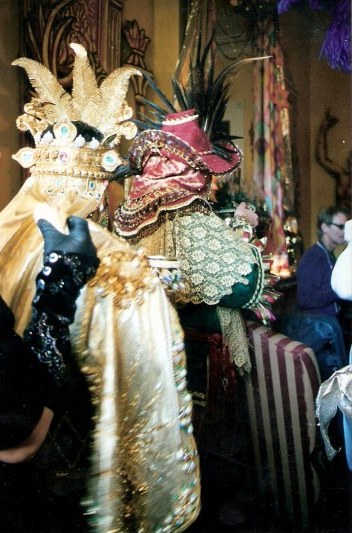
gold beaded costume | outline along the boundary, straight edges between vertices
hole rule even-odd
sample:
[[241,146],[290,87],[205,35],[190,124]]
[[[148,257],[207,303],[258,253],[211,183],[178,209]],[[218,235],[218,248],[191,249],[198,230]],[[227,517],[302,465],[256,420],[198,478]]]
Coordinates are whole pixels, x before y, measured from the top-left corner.
[[[81,292],[71,333],[72,347],[81,369],[87,378],[95,407],[95,428],[92,437],[92,468],[85,505],[95,532],[152,532],[185,531],[198,515],[200,496],[198,460],[191,425],[191,398],[187,391],[183,335],[177,316],[157,276],[142,253],[89,219],[89,226],[101,263],[96,275]],[[131,112],[125,100],[130,75],[140,75],[138,70],[129,67],[117,69],[98,87],[85,50],[81,45],[72,44],[75,55],[72,96],[65,92],[51,73],[37,62],[23,57],[13,63],[25,68],[38,95],[25,108],[25,114],[18,118],[18,128],[32,132],[36,148],[23,148],[13,157],[30,170],[30,175],[17,195],[0,214],[0,292],[16,316],[16,331],[21,334],[29,321],[36,274],[42,261],[43,252],[42,239],[33,217],[37,206],[45,202],[55,207],[62,222],[71,214],[87,218],[102,208],[109,173],[122,162],[116,149],[121,135],[132,138],[136,127],[130,122]],[[103,140],[98,140],[95,135],[89,140],[79,133],[81,122],[99,131]]]

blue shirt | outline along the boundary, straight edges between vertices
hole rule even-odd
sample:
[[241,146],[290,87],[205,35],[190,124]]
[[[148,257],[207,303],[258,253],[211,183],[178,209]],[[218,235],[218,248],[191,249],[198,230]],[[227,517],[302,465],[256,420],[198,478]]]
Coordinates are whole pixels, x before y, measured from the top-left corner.
[[300,310],[305,311],[317,312],[332,316],[336,316],[339,310],[338,299],[331,287],[331,275],[335,260],[333,254],[327,250],[321,242],[318,242],[307,250],[303,255],[298,265],[297,272],[297,305]]

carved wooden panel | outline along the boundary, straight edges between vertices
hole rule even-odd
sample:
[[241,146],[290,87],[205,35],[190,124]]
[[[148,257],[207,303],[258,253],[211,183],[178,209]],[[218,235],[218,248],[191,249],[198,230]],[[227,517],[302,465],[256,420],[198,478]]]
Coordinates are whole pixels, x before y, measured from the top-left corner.
[[82,44],[87,50],[91,61],[94,66],[98,80],[119,66],[121,61],[120,53],[121,43],[121,13],[123,5],[123,0],[24,0],[22,9],[23,26],[23,34],[21,54],[41,62],[52,71],[66,89],[70,87],[73,53],[69,46],[70,41]]
[[[151,40],[146,34],[144,29],[140,29],[138,22],[135,19],[130,21],[125,21],[123,25],[123,33],[129,48],[129,52],[127,56],[124,60],[124,64],[134,66],[140,69],[142,72],[147,73],[152,76],[152,72],[146,64],[145,55],[148,46]],[[135,97],[137,111],[143,113],[144,109],[143,98],[146,97],[146,92],[148,83],[145,77],[139,77],[135,76],[131,78]]]

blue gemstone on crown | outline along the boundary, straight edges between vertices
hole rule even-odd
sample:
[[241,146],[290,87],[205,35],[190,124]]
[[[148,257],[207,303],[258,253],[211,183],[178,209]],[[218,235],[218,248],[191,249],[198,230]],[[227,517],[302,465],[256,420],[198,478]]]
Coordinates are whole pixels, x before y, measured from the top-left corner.
[[64,126],[61,126],[60,131],[60,135],[63,137],[67,137],[69,132],[69,131],[66,125],[62,125]]
[[33,154],[29,152],[23,154],[23,160],[27,163],[29,163],[33,161]]

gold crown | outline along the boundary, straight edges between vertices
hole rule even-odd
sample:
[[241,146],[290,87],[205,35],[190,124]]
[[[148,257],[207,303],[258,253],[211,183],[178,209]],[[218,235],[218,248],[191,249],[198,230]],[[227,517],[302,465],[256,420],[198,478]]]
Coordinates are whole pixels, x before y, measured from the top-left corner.
[[[93,70],[89,63],[86,50],[81,44],[71,43],[71,47],[75,53],[72,77],[73,81],[72,95],[66,92],[51,72],[45,67],[36,61],[26,58],[17,59],[11,64],[21,66],[26,70],[31,83],[37,94],[24,108],[25,113],[17,118],[17,126],[22,131],[30,131],[35,141],[35,148],[23,148],[12,157],[25,168],[29,168],[38,175],[67,175],[75,177],[88,177],[92,179],[106,179],[107,173],[116,169],[123,162],[116,148],[122,136],[131,140],[137,132],[135,124],[129,120],[132,115],[132,110],[128,105],[126,99],[130,75],[141,75],[140,71],[132,67],[123,67],[115,70],[98,86]],[[81,122],[97,130],[102,137],[101,142],[94,137],[88,142],[78,131],[74,122]]]
[[106,172],[111,172],[121,164],[122,160],[116,150],[104,148],[97,139],[93,138],[90,142],[86,142],[83,136],[77,133],[77,127],[65,117],[54,125],[52,132],[48,131],[42,135],[38,134],[35,136],[36,148],[25,147],[19,150],[13,157],[16,160],[25,168],[35,167],[35,174],[44,176],[51,175],[82,177],[88,177],[91,179],[106,179]]

